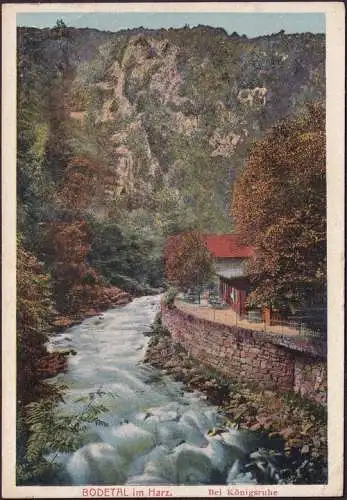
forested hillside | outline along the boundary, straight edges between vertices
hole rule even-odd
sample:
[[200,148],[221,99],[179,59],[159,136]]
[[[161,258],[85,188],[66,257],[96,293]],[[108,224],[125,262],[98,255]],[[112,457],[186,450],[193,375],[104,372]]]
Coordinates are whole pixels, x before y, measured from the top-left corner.
[[197,229],[210,232],[231,231],[232,225],[229,214],[231,184],[244,161],[253,140],[262,136],[279,119],[299,113],[308,102],[324,99],[324,35],[303,34],[287,35],[283,32],[253,39],[235,34],[228,36],[224,30],[204,27],[148,31],[142,28],[115,33],[65,27],[61,22],[53,29],[18,28],[18,219],[25,246],[57,274],[56,265],[61,256],[48,256],[46,242],[52,232],[63,240],[77,242],[70,257],[82,246],[89,266],[97,271],[106,281],[131,291],[141,291],[162,285],[161,252],[163,240],[168,234],[187,229]]

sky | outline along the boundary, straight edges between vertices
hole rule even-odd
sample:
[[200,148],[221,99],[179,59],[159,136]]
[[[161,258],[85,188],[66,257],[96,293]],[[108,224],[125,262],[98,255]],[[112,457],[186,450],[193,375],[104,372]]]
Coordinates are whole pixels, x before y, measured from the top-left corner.
[[42,12],[38,13],[23,13],[17,14],[17,26],[28,26],[41,28],[54,26],[58,18],[62,18],[66,25],[81,28],[95,28],[100,30],[111,31],[139,27],[154,29],[174,27],[195,26],[199,24],[225,28],[228,34],[236,32],[240,35],[244,34],[251,37],[274,33],[284,30],[288,33],[299,33],[303,32],[320,33],[325,33],[325,13],[271,13],[199,12],[192,13],[178,12],[99,12],[95,13],[71,12]]

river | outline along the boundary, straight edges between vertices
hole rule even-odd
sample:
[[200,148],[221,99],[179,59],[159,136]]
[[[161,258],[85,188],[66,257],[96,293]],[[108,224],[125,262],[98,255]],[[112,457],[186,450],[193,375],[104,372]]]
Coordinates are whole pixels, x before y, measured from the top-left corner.
[[211,434],[210,430],[218,427],[222,418],[217,409],[206,402],[201,394],[185,392],[183,385],[158,370],[142,362],[149,339],[142,333],[148,330],[159,308],[159,296],[137,298],[125,306],[109,310],[98,316],[87,319],[82,323],[52,337],[50,341],[51,347],[73,347],[78,353],[69,357],[68,373],[58,376],[68,387],[67,406],[78,412],[84,404],[75,400],[94,392],[102,392],[101,400],[109,410],[102,418],[107,422],[107,426],[90,425],[86,444],[73,453],[60,456],[67,478],[65,484],[79,485],[94,484],[130,485],[225,484],[257,483],[251,473],[241,473],[240,468],[250,453],[258,448],[256,435],[231,429],[225,432]]

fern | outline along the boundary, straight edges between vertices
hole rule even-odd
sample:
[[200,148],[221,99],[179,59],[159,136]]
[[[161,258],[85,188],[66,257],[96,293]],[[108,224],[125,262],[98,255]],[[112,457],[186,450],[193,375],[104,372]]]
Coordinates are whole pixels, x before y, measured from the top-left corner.
[[29,435],[26,444],[25,454],[19,462],[17,468],[17,480],[19,484],[41,483],[42,478],[53,477],[58,473],[59,466],[55,461],[59,453],[70,453],[75,451],[85,444],[87,431],[90,424],[104,427],[108,425],[101,417],[109,410],[99,399],[108,393],[99,390],[91,393],[87,396],[78,398],[75,402],[85,403],[79,412],[68,411],[64,405],[58,405],[59,401],[63,400],[63,396],[42,400],[28,404],[25,408],[24,424],[28,427]]

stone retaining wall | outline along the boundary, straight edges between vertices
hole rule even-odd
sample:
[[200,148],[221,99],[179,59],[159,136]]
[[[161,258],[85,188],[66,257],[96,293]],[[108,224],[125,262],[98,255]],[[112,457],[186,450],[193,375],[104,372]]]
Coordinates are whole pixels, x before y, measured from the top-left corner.
[[326,405],[326,361],[321,349],[310,347],[292,340],[279,339],[263,332],[257,332],[243,328],[215,323],[183,312],[176,308],[171,309],[162,303],[162,323],[170,332],[174,341],[182,345],[194,358],[198,359],[205,365],[232,379],[253,384],[261,388],[280,391],[294,391],[318,403]]

